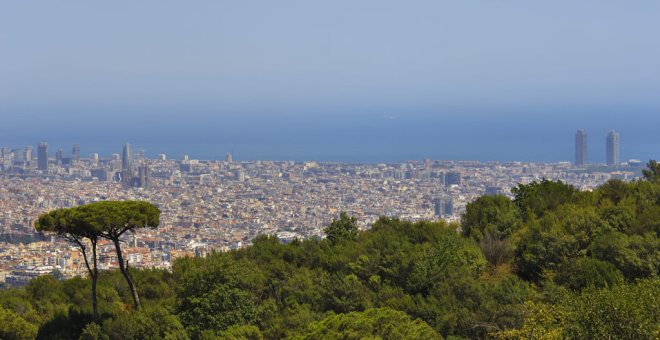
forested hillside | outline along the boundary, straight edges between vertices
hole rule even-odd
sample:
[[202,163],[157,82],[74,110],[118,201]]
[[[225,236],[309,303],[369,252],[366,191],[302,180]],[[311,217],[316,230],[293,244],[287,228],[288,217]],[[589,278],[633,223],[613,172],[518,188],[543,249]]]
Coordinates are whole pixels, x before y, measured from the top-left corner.
[[91,310],[91,280],[79,278],[61,281],[49,276],[34,279],[26,288],[0,291],[0,339],[60,338],[65,339],[282,339],[357,339],[365,337],[391,339],[488,338],[513,339],[546,338],[658,338],[660,334],[660,281],[657,276],[660,263],[660,167],[652,161],[644,179],[628,183],[614,179],[592,192],[582,192],[563,183],[546,180],[516,187],[513,200],[503,196],[484,196],[469,204],[460,225],[441,222],[410,223],[382,217],[370,230],[358,232],[355,219],[344,214],[326,228],[327,238],[282,244],[274,237],[259,236],[251,247],[225,253],[214,253],[205,258],[177,259],[171,272],[156,270],[130,270],[142,302],[141,309],[135,310],[131,293],[120,271],[98,273],[98,318],[94,320]]

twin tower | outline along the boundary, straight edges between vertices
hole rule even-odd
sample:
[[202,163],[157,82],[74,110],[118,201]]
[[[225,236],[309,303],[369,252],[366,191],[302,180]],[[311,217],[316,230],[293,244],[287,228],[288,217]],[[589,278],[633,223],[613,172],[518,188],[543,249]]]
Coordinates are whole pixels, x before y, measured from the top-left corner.
[[[620,163],[619,152],[620,136],[618,132],[612,130],[608,132],[606,139],[606,162],[608,166],[618,166]],[[578,130],[575,135],[575,166],[581,166],[587,164],[587,134],[585,130]]]

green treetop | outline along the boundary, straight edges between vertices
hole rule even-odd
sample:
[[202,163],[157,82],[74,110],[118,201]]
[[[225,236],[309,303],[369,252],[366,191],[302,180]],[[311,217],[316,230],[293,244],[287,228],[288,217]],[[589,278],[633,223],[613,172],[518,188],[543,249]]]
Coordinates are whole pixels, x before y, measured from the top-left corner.
[[324,229],[328,239],[334,244],[338,243],[345,240],[356,240],[358,232],[357,221],[356,217],[349,217],[345,212],[341,212],[339,220],[333,220],[333,222]]

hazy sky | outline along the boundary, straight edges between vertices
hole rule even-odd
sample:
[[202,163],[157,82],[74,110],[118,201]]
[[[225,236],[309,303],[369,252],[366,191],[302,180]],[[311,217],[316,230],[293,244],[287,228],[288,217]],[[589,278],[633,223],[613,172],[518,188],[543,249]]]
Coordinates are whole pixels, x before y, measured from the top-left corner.
[[[646,145],[628,156],[649,158],[660,145],[660,1],[381,1],[218,1],[19,1],[0,1],[0,144],[35,142],[41,139],[121,144],[125,140],[140,140],[140,136],[177,133],[182,143],[216,142],[238,148],[265,135],[263,142],[273,144],[295,133],[315,139],[324,134],[348,137],[347,148],[366,142],[356,135],[378,135],[381,128],[388,134],[400,126],[403,138],[434,132],[448,137],[419,142],[449,144],[464,150],[467,159],[479,144],[472,139],[505,141],[513,157],[533,159],[533,153],[515,149],[518,132],[523,144],[541,136],[543,145],[561,141],[555,158],[572,159],[572,135],[577,128],[587,128],[597,144],[611,128],[622,131],[622,141]],[[286,132],[273,133],[275,126]],[[502,132],[488,136],[494,128]]]

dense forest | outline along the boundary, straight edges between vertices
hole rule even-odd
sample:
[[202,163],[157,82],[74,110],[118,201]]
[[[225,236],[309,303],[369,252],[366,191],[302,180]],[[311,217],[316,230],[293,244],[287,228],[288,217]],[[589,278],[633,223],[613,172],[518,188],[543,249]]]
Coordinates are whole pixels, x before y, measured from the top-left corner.
[[469,204],[459,225],[432,221],[413,223],[383,217],[368,230],[358,231],[355,218],[343,214],[326,228],[326,238],[281,244],[276,237],[259,236],[250,247],[225,253],[213,253],[204,258],[177,259],[171,271],[128,269],[142,301],[138,308],[121,270],[98,272],[98,316],[92,316],[91,279],[79,278],[59,280],[49,275],[35,279],[23,288],[0,291],[0,339],[244,339],[378,339],[432,339],[489,338],[502,339],[611,338],[643,339],[660,337],[660,281],[657,274],[660,264],[660,166],[652,160],[642,179],[631,182],[611,180],[594,191],[580,191],[561,182],[544,180],[514,187],[514,200],[503,196],[483,196]]

